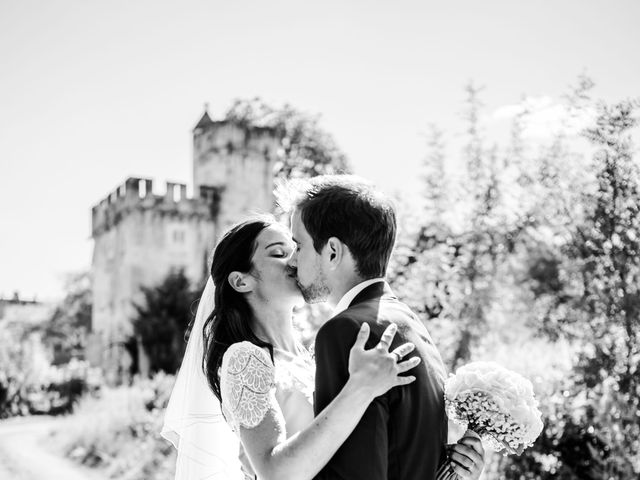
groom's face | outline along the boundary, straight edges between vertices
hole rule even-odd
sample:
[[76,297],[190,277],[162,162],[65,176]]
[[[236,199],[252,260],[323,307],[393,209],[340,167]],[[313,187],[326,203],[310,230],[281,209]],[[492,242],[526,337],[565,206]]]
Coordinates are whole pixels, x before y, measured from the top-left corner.
[[330,289],[328,285],[325,273],[323,268],[322,255],[315,251],[313,240],[307,231],[302,221],[300,212],[296,209],[292,215],[291,226],[293,240],[296,244],[296,248],[289,260],[289,266],[296,271],[296,276],[297,282],[304,299],[308,303],[316,303],[326,301],[330,293]]

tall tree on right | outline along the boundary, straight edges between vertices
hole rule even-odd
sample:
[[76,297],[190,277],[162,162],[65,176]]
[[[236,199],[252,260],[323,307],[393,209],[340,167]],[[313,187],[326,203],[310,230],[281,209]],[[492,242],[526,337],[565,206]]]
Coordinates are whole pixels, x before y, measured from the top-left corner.
[[584,346],[577,367],[577,381],[585,387],[588,399],[593,403],[593,411],[584,411],[585,421],[592,424],[608,448],[594,458],[608,477],[629,478],[640,476],[640,346],[638,342],[640,329],[640,172],[633,158],[633,146],[630,133],[638,124],[636,113],[637,103],[625,101],[610,106],[605,104],[599,105],[596,125],[586,130],[585,135],[598,149],[594,156],[593,166],[596,173],[597,187],[593,193],[585,192],[585,203],[589,206],[584,224],[575,229],[572,244],[568,245],[567,257],[576,267],[571,277],[572,285],[579,288],[571,303],[575,318],[569,317],[566,323],[579,322],[584,336]]
[[495,285],[498,268],[503,259],[508,228],[500,214],[499,209],[501,198],[501,173],[503,169],[500,165],[497,146],[487,147],[481,128],[480,117],[482,106],[479,97],[481,89],[470,83],[465,89],[467,94],[465,117],[467,124],[467,138],[463,153],[463,159],[466,169],[466,180],[463,191],[466,198],[463,202],[465,214],[465,230],[457,235],[453,243],[456,245],[454,260],[459,275],[460,289],[458,320],[459,338],[452,361],[454,367],[469,361],[471,357],[471,349],[487,326],[487,316],[495,296]]
[[592,186],[579,195],[582,213],[568,228],[569,238],[561,248],[556,274],[547,280],[549,296],[553,301],[549,314],[544,318],[542,332],[553,332],[552,336],[569,338],[580,347],[571,377],[567,378],[557,399],[546,399],[548,418],[544,432],[534,447],[524,455],[505,461],[506,479],[631,479],[640,476],[640,347],[638,341],[640,327],[640,170],[634,161],[631,134],[637,123],[638,102],[624,101],[612,105],[598,104],[595,124],[583,133],[596,150],[591,164]]

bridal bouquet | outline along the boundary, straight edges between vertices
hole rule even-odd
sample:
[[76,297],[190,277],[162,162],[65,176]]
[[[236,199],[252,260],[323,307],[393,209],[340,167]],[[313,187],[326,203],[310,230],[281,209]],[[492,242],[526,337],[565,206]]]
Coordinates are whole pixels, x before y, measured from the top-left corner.
[[458,369],[455,375],[451,375],[445,382],[445,403],[448,416],[455,422],[478,434],[493,451],[504,451],[505,455],[511,453],[521,454],[525,448],[530,447],[542,431],[543,425],[540,412],[537,407],[538,403],[535,399],[531,382],[520,375],[493,362],[473,362]]

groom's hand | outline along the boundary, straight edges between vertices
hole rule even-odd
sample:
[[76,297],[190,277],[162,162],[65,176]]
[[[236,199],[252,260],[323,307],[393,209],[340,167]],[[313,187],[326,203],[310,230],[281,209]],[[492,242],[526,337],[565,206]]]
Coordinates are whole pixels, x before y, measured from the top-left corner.
[[478,480],[484,467],[484,456],[485,452],[479,437],[473,432],[467,431],[463,437],[455,444],[452,447],[450,455],[451,461],[451,466],[456,473],[461,479],[470,480]]

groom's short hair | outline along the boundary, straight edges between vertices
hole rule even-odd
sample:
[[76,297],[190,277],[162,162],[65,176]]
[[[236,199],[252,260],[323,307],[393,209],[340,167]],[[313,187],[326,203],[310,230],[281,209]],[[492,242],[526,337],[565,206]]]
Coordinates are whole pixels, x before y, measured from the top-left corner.
[[397,230],[395,209],[391,199],[376,189],[373,185],[362,178],[350,175],[324,175],[305,180],[294,180],[277,188],[276,193],[280,206],[286,211],[299,210],[305,228],[313,240],[315,250],[319,253],[331,237],[336,237],[348,247],[355,261],[359,275],[365,279],[381,277],[385,275],[389,260],[394,246]]

